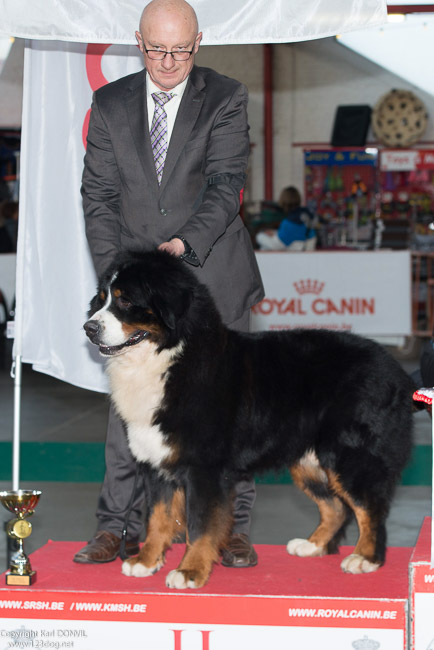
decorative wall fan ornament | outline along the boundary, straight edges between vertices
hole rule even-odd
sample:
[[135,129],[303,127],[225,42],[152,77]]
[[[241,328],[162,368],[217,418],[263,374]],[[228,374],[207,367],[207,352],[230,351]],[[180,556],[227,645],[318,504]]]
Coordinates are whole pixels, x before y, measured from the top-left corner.
[[425,131],[428,120],[428,114],[425,106],[421,100],[409,90],[394,89],[380,98],[373,110],[371,122],[374,134],[382,144],[388,147],[406,147],[419,141]]

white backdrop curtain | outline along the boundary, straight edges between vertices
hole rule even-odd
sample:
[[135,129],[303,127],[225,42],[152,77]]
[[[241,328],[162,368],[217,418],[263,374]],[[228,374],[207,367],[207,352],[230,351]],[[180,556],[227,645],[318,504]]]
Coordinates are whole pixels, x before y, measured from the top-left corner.
[[[89,301],[95,289],[96,280],[86,244],[79,188],[83,164],[85,127],[93,90],[101,84],[139,69],[142,64],[133,36],[144,1],[72,0],[0,0],[0,34],[26,37],[22,133],[19,235],[17,265],[15,354],[41,371],[84,388],[105,392],[106,384],[102,364],[86,341],[82,329]],[[198,14],[205,44],[289,42],[317,38],[384,22],[386,15],[386,3],[381,0],[274,0],[270,3],[258,0],[190,0]],[[86,43],[116,43],[107,48]]]
[[95,347],[88,345],[82,328],[90,299],[96,290],[96,279],[85,237],[80,188],[85,150],[85,131],[93,88],[104,80],[111,80],[143,68],[141,54],[135,46],[119,45],[110,46],[103,54],[101,46],[88,46],[84,44],[40,41],[26,41],[24,79],[22,156],[20,190],[20,211],[17,268],[16,353],[22,355],[22,360],[33,364],[34,368],[84,388],[105,391],[106,385],[101,362]]

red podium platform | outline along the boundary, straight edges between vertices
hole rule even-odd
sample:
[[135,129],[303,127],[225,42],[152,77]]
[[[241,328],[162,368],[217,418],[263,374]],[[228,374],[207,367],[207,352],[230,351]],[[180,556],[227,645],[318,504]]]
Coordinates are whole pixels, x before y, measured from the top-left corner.
[[410,564],[411,623],[411,649],[416,650],[434,650],[434,627],[433,623],[434,607],[434,569],[431,565],[431,518],[425,517],[418,540],[411,557]]
[[165,575],[180,562],[185,545],[175,545],[167,555],[167,563],[159,573],[147,578],[131,578],[121,575],[121,561],[100,565],[80,565],[72,562],[73,555],[84,543],[50,542],[31,555],[32,567],[39,573],[35,585],[29,588],[0,587],[0,637],[6,647],[69,648],[76,650],[109,650],[123,648],[131,650],[228,650],[246,648],[253,650],[298,648],[341,650],[353,648],[391,650],[406,649],[407,641],[408,569],[412,548],[389,548],[386,565],[375,573],[355,576],[344,574],[340,568],[341,558],[352,550],[344,546],[339,555],[316,558],[297,558],[288,555],[284,546],[258,545],[259,566],[247,569],[231,569],[217,565],[207,585],[199,590],[170,590],[165,585]]

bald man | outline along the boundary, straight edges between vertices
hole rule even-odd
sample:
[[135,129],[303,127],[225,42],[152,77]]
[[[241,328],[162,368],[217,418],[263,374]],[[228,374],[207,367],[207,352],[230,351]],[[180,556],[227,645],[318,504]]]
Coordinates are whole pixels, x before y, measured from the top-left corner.
[[[97,274],[101,276],[120,251],[160,248],[180,257],[209,288],[225,323],[233,329],[248,331],[250,308],[263,298],[263,287],[249,236],[239,215],[240,193],[245,183],[249,146],[247,115],[247,91],[243,85],[210,69],[193,65],[202,38],[193,8],[183,0],[152,0],[143,11],[136,37],[144,57],[145,69],[102,87],[94,93],[82,184],[82,192],[87,238]],[[109,562],[119,556],[122,536],[126,539],[125,555],[136,554],[144,520],[145,500],[144,480],[136,471],[136,464],[130,453],[123,425],[115,411],[110,409],[106,444],[106,473],[97,508],[98,531],[87,545],[75,555],[74,561],[82,563]],[[250,513],[255,497],[254,482],[247,478],[238,484],[234,502],[234,523],[232,536],[222,555],[223,565],[235,567],[254,566],[258,559],[249,539]],[[158,104],[163,105],[167,118],[166,146],[154,156],[152,145],[155,126],[152,120]]]

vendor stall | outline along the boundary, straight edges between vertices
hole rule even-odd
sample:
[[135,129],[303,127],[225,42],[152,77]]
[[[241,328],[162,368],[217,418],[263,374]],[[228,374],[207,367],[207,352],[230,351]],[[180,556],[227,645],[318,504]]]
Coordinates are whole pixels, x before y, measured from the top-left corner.
[[377,151],[362,149],[324,149],[320,150],[304,150],[305,199],[307,207],[319,218],[319,247],[327,248],[349,244],[358,248],[374,248],[374,231],[373,224],[376,211],[377,167]]
[[434,250],[434,236],[430,226],[434,218],[434,150],[400,149],[389,149],[380,151],[379,162],[379,183],[381,191],[381,215],[386,227],[386,236],[383,236],[383,245],[393,246],[394,242],[391,233],[387,234],[387,228],[391,229],[393,224],[401,224],[410,230],[412,237],[411,246],[419,250]]

